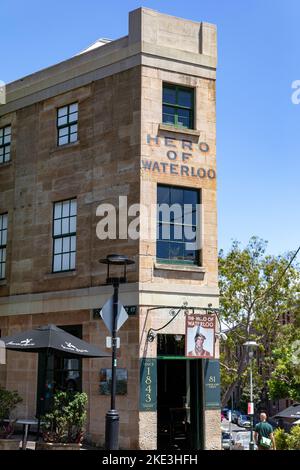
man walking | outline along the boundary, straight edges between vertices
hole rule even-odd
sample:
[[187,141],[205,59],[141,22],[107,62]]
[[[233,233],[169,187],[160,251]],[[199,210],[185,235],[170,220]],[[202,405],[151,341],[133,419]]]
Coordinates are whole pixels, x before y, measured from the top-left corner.
[[259,450],[271,450],[271,448],[276,451],[276,447],[275,440],[273,432],[273,428],[267,421],[267,417],[266,413],[260,413],[260,423],[256,424],[255,429],[254,438]]

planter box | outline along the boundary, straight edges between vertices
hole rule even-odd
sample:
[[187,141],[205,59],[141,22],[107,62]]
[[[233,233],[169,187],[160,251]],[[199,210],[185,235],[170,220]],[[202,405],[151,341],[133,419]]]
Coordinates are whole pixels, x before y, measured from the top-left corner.
[[0,451],[5,450],[19,450],[20,446],[20,439],[0,439]]
[[37,442],[36,445],[36,450],[76,450],[80,450],[81,446],[81,444],[75,443],[53,443],[41,442]]

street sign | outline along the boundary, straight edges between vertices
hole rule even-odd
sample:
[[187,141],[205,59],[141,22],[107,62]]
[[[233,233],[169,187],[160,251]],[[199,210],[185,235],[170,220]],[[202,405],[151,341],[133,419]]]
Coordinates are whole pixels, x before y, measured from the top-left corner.
[[[107,328],[112,335],[113,329],[113,296],[107,300],[107,301],[102,308],[101,312],[100,314]],[[118,301],[118,309],[116,325],[116,331],[118,331],[128,318],[128,315],[120,301]]]
[[253,402],[248,402],[248,410],[247,414],[250,415],[254,415],[254,406]]
[[156,358],[140,358],[140,405],[139,407],[140,411],[156,411],[157,407],[157,362]]
[[[106,337],[106,348],[112,348],[112,338],[110,337]],[[116,347],[119,348],[120,348],[120,339],[118,336],[116,339]]]
[[221,407],[220,396],[220,367],[219,360],[205,360],[204,368],[205,392],[205,409],[218,409]]

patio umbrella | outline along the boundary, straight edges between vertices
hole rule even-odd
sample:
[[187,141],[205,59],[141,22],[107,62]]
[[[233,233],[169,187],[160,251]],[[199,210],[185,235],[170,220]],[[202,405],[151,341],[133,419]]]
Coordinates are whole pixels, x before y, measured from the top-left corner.
[[298,403],[296,403],[294,404],[280,412],[275,415],[274,414],[274,418],[292,419],[293,418],[295,419],[300,418],[300,404]]
[[[34,329],[18,333],[12,336],[2,337],[1,340],[5,345],[5,349],[16,351],[46,353],[46,360],[44,372],[43,389],[41,398],[41,402],[44,402],[45,394],[45,388],[48,364],[48,356],[54,352],[68,358],[90,358],[111,357],[109,353],[104,352],[95,346],[88,343],[68,333],[52,324],[49,325],[38,327]],[[40,427],[40,410],[38,416],[38,434]]]
[[54,325],[50,323],[50,325],[38,327],[34,329],[18,333],[12,336],[2,337],[1,339],[5,344],[5,348],[10,350],[26,352],[44,352],[48,353],[53,352],[61,354],[68,357],[80,357],[85,358],[107,357],[111,356],[110,354],[102,351],[98,348],[68,333]]

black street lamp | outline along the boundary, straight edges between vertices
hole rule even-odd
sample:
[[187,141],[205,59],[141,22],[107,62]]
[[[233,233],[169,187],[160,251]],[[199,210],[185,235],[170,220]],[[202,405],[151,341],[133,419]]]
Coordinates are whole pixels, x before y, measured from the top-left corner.
[[252,362],[254,354],[254,350],[257,348],[258,344],[254,341],[248,341],[243,344],[243,345],[248,353],[250,368],[250,410],[248,410],[248,414],[250,415],[250,420],[251,426],[250,431],[250,435],[249,450],[254,450],[253,428],[254,407],[253,400],[253,388],[252,367]]
[[[112,368],[111,391],[111,409],[106,413],[105,434],[105,448],[108,450],[119,450],[119,415],[115,407],[116,387],[116,378],[117,360],[116,356],[117,348],[117,340],[116,336],[117,330],[118,303],[119,293],[119,287],[120,283],[125,283],[127,280],[127,265],[134,264],[134,261],[122,255],[112,254],[103,259],[99,260],[100,263],[107,265],[107,273],[106,284],[113,285],[114,290],[113,297],[113,309],[112,316],[113,314],[112,331]],[[123,271],[122,276],[114,277],[110,277],[110,266],[123,266]]]

